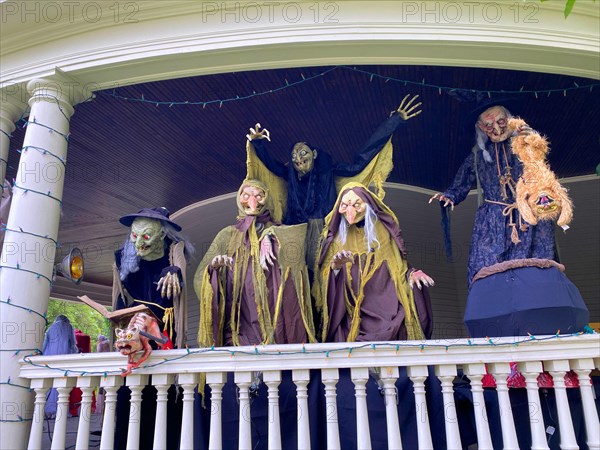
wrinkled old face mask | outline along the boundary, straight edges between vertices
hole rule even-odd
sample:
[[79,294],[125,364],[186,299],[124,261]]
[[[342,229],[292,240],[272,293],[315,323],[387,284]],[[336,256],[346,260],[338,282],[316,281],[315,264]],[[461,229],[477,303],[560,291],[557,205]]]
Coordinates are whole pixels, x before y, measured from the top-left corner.
[[477,125],[488,137],[491,141],[496,143],[501,142],[509,138],[513,130],[508,127],[508,117],[503,107],[495,106],[484,111],[479,117]]
[[298,143],[294,145],[291,155],[292,162],[296,171],[301,177],[312,170],[314,166],[314,161],[317,156],[317,150],[311,150],[306,144],[302,143]]
[[342,196],[338,212],[344,216],[350,225],[360,222],[364,219],[366,212],[366,204],[352,189]]
[[162,229],[161,223],[157,220],[142,217],[138,217],[132,223],[130,235],[130,241],[135,245],[136,253],[141,259],[151,261],[161,258],[164,254],[164,233]]
[[247,186],[242,189],[240,196],[240,203],[246,215],[255,216],[260,214],[263,210],[265,206],[266,198],[264,190],[254,186]]

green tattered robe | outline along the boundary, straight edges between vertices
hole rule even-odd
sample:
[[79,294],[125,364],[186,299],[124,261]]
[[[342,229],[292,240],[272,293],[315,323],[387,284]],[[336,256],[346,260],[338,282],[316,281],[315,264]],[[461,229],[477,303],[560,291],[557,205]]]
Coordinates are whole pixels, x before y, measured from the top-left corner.
[[[259,344],[316,342],[310,300],[310,289],[307,270],[304,258],[306,225],[278,226],[271,221],[270,215],[267,211],[258,216],[240,216],[237,223],[226,228],[219,232],[199,266],[194,277],[194,289],[200,301],[200,319],[198,340],[200,347],[221,346],[235,346]],[[271,238],[277,262],[267,270],[262,270],[259,261],[260,242],[268,234]],[[214,269],[209,265],[216,255],[226,255],[233,258],[233,266]],[[262,184],[257,182],[244,182],[243,187],[251,183],[266,190]],[[262,231],[257,234],[257,225]]]

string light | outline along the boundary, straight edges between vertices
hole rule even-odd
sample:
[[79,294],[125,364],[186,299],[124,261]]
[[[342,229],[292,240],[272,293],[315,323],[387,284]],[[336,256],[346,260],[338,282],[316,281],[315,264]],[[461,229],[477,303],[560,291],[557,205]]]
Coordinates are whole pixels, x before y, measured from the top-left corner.
[[51,132],[52,132],[56,133],[60,135],[68,142],[70,134],[66,134],[59,131],[47,125],[37,122],[34,117],[32,120],[28,121],[23,120],[24,126],[23,124],[23,128],[25,128],[30,124],[32,124],[40,126],[47,129]]
[[66,161],[65,159],[46,149],[40,147],[34,146],[26,146],[21,149],[17,150],[17,152],[21,153],[26,151],[29,149],[33,149],[38,151],[44,155],[48,155],[52,156],[60,161],[63,165],[64,166],[66,166]]
[[[278,347],[271,350],[260,350],[255,346],[249,351],[238,348],[215,348],[211,347],[194,349],[186,348],[186,353],[170,358],[164,358],[152,364],[146,364],[143,368],[152,368],[180,360],[189,356],[208,353],[221,353],[228,354],[232,358],[237,355],[268,356],[311,355],[316,355],[320,354],[327,358],[333,353],[346,353],[349,358],[354,350],[368,349],[375,345],[380,349],[392,349],[398,352],[400,348],[419,348],[421,353],[427,348],[435,348],[447,351],[453,347],[510,347],[528,343],[534,340],[538,342],[558,339],[558,335],[554,335],[538,338],[528,333],[530,337],[514,342],[502,342],[498,343],[489,338],[483,343],[474,343],[440,344],[405,341],[401,343],[391,342],[366,343],[361,345],[324,350],[319,350],[281,351]],[[63,373],[68,372],[72,376],[93,375],[100,375],[105,377],[109,374],[121,375],[122,369],[111,371],[81,371],[51,366],[46,363],[42,364],[35,363],[31,359],[32,354],[23,357],[23,361],[33,366],[57,371]],[[586,333],[595,334],[592,329],[583,329],[585,331],[563,335],[560,338],[576,336]]]
[[24,193],[32,192],[43,196],[48,197],[58,202],[61,206],[62,208],[62,201],[58,198],[51,195],[51,190],[46,193],[29,188],[25,188],[16,184],[14,181],[12,187],[20,189],[24,191]]
[[26,272],[31,273],[35,275],[37,279],[42,278],[46,279],[50,284],[50,288],[51,286],[52,288],[53,282],[51,279],[44,275],[40,273],[27,269],[20,267],[17,262],[17,267],[2,265],[0,265],[0,269],[8,269]]
[[0,232],[8,231],[11,232],[25,234],[30,235],[44,239],[50,240],[51,241],[55,244],[56,248],[61,248],[61,244],[59,242],[52,238],[47,235],[42,235],[26,231],[25,231],[20,227],[19,226],[19,230],[16,230],[8,228],[2,224],[4,226],[0,227]]
[[0,132],[9,138],[9,139],[12,138],[12,134],[8,133],[1,129],[0,128]]
[[171,107],[175,105],[182,105],[201,106],[205,109],[207,105],[213,104],[217,104],[221,107],[228,102],[244,100],[273,93],[296,86],[303,83],[311,81],[335,71],[344,70],[348,70],[368,76],[370,83],[375,79],[381,79],[386,83],[392,81],[405,84],[403,86],[413,85],[437,90],[440,96],[442,92],[450,93],[458,91],[465,91],[487,95],[490,99],[493,94],[510,95],[517,94],[534,95],[537,99],[539,94],[547,93],[548,97],[552,92],[563,92],[566,97],[567,91],[586,89],[592,90],[594,86],[600,85],[600,83],[581,85],[574,83],[574,85],[567,88],[556,88],[544,90],[527,90],[522,85],[519,89],[509,90],[480,90],[461,87],[445,86],[427,83],[424,78],[420,81],[407,80],[389,76],[384,76],[377,73],[355,67],[345,66],[334,66],[313,76],[306,77],[301,73],[301,79],[292,83],[286,78],[283,79],[285,84],[273,89],[268,89],[258,92],[254,91],[250,94],[242,95],[237,95],[228,98],[208,100],[184,101],[177,101],[171,100],[167,101],[147,100],[142,92],[141,97],[130,97],[118,95],[114,89],[112,92],[99,92],[100,95],[112,97],[119,100],[143,103],[149,103],[158,107],[164,105]]
[[13,303],[11,298],[9,297],[6,301],[2,300],[0,303],[6,304],[16,308],[19,308],[31,313],[35,314],[39,316],[45,321],[45,325],[49,324],[45,314],[42,314],[37,311],[30,308],[24,307],[20,305]]

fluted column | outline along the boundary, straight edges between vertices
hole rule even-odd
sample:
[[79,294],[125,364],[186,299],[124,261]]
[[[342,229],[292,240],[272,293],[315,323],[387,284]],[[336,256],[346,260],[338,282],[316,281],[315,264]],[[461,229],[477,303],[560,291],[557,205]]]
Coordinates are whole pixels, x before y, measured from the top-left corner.
[[8,160],[11,134],[15,129],[15,123],[21,116],[24,112],[27,106],[27,100],[29,96],[24,85],[12,85],[0,89],[0,186],[5,179]]
[[[0,378],[3,382],[9,378],[15,383],[22,384],[26,382],[18,377],[20,369],[19,359],[41,348],[46,324],[44,316],[47,310],[51,285],[61,207],[69,129],[69,120],[74,111],[73,105],[85,98],[82,89],[78,89],[77,83],[61,75],[57,75],[50,78],[33,80],[28,83],[30,113],[17,173],[0,261],[0,319],[4,337],[0,341]],[[11,436],[11,442],[15,448],[26,448],[33,407],[33,394],[23,389],[14,389],[8,385],[0,385],[0,395],[3,405],[0,426],[0,436]],[[4,143],[8,137],[1,133]]]

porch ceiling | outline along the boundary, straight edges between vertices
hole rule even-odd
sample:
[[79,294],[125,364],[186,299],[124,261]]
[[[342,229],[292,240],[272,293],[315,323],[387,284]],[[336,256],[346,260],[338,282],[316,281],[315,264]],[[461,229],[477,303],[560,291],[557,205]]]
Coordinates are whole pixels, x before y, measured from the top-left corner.
[[[409,66],[358,66],[359,70],[380,74],[382,78],[340,67],[314,79],[309,78],[330,68],[318,67],[232,73],[170,80],[136,85],[98,93],[93,101],[78,105],[72,121],[59,241],[64,244],[59,259],[73,246],[84,247],[87,257],[87,282],[107,285],[111,283],[112,252],[121,245],[127,231],[118,222],[118,217],[147,206],[166,206],[172,213],[192,203],[235,191],[245,175],[245,138],[248,128],[259,122],[271,131],[273,153],[281,160],[286,159],[290,145],[299,140],[308,141],[332,153],[335,159],[348,161],[374,130],[400,102],[406,94],[420,94],[424,112],[394,136],[394,168],[390,181],[438,191],[447,186],[472,145],[472,133],[465,124],[464,118],[473,107],[436,88],[385,80],[385,76],[430,85],[482,90],[531,90],[561,89],[551,94],[522,94],[523,102],[515,111],[539,131],[549,136],[552,144],[550,163],[560,178],[593,174],[600,159],[598,125],[600,121],[600,88],[563,92],[561,90],[597,81],[558,75],[476,68]],[[241,97],[270,90],[274,92],[245,99],[200,105],[162,105],[118,99],[112,95],[163,102],[208,101]],[[8,176],[15,177],[24,131],[19,125],[11,142]],[[308,80],[278,91],[288,83],[302,81]]]

